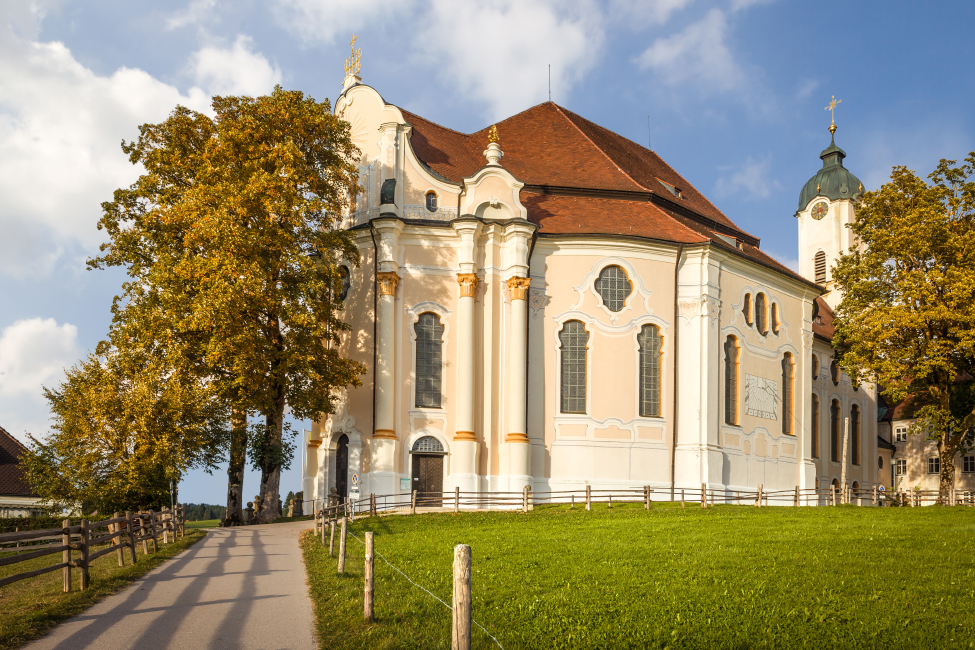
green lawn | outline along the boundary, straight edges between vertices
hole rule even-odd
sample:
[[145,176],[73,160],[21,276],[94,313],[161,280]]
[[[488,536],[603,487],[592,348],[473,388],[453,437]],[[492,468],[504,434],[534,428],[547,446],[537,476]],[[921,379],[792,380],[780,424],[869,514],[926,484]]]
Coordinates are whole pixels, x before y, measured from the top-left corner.
[[[637,505],[569,509],[565,507],[541,507],[530,513],[431,514],[357,519],[349,531],[360,537],[366,529],[376,532],[376,549],[412,579],[450,603],[453,545],[464,542],[472,546],[473,616],[506,648],[932,648],[975,648],[975,508],[814,508],[723,506],[706,509],[655,505],[649,513]],[[450,648],[450,611],[376,558],[376,623],[362,623],[363,546],[350,536],[346,576],[336,576],[335,561],[309,532],[302,538],[322,648]],[[474,648],[498,647],[475,625]]]
[[185,521],[185,527],[188,529],[216,528],[220,526],[220,520],[216,519],[212,520],[190,521]]
[[[44,635],[54,625],[83,611],[106,596],[121,590],[134,580],[203,538],[206,533],[187,529],[186,536],[170,544],[162,544],[162,536],[159,537],[160,547],[158,552],[143,556],[141,545],[137,545],[137,563],[130,566],[130,556],[126,550],[124,568],[118,567],[116,554],[112,553],[97,559],[91,565],[89,574],[90,586],[85,592],[79,591],[80,570],[72,569],[73,592],[63,593],[63,576],[60,570],[16,582],[0,588],[0,650],[9,650]],[[62,562],[61,554],[57,553],[0,568],[0,578]],[[75,552],[73,557],[78,558],[79,553]]]

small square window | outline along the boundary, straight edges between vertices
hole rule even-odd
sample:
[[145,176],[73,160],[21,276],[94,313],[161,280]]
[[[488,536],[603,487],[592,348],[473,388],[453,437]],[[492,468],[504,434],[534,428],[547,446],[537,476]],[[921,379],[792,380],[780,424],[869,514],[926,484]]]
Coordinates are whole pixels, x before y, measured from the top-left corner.
[[899,476],[902,475],[906,475],[907,471],[906,464],[906,459],[900,459],[894,461],[895,474]]
[[940,474],[940,457],[932,457],[928,459],[928,474]]
[[963,472],[970,473],[975,472],[975,456],[964,456],[963,459]]
[[894,438],[894,442],[907,442],[907,432],[906,428],[899,428],[895,430]]

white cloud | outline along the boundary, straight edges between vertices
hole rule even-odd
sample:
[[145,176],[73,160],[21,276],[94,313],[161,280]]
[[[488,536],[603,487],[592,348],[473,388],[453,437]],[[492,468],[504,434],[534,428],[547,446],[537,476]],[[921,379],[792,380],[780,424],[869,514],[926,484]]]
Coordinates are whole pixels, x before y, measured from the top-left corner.
[[71,324],[58,325],[54,319],[33,318],[17,321],[0,332],[0,425],[23,440],[25,431],[38,435],[46,432],[48,427],[46,415],[48,406],[42,391],[42,387],[53,387],[63,378],[65,369],[77,362],[81,355],[77,338],[77,328]]
[[[352,31],[359,29],[368,23],[391,21],[398,15],[412,10],[418,3],[414,0],[275,0],[275,15],[279,23],[287,29],[301,38],[307,43],[332,43],[336,37],[344,39],[349,37]],[[407,26],[408,31],[413,26]]]
[[715,191],[718,196],[726,197],[743,193],[747,199],[764,199],[769,197],[773,191],[781,189],[780,183],[770,177],[771,169],[771,157],[767,156],[759,161],[749,156],[740,166],[721,167],[722,174],[716,184]]
[[725,41],[728,27],[726,14],[718,9],[711,9],[703,18],[676,34],[658,39],[635,60],[641,69],[654,71],[665,83],[673,86],[698,85],[702,90],[723,92],[741,89],[746,84],[745,74],[735,60]]
[[762,5],[769,4],[775,0],[732,0],[730,4],[731,11],[736,12],[757,5]]
[[217,5],[217,0],[193,0],[182,10],[177,12],[167,19],[166,23],[167,29],[171,30],[176,29],[190,25],[195,25],[201,23],[213,15],[213,11]]
[[623,23],[631,29],[642,29],[652,25],[661,25],[667,22],[672,14],[690,5],[694,0],[610,0],[608,7],[608,17],[615,22]]
[[114,189],[130,185],[140,172],[119,149],[119,142],[137,138],[139,124],[162,121],[177,104],[208,112],[211,94],[217,91],[254,93],[270,90],[282,74],[262,56],[254,52],[250,40],[242,36],[228,49],[205,47],[191,58],[193,76],[198,84],[184,93],[141,70],[122,67],[109,76],[100,76],[77,61],[63,43],[32,41],[44,12],[40,8],[29,12],[0,11],[0,153],[0,255],[0,274],[15,278],[47,276],[65,251],[92,253],[103,236],[96,228],[101,202],[111,199]]
[[219,95],[241,94],[255,96],[270,92],[282,79],[281,70],[276,66],[272,66],[262,54],[253,51],[253,41],[249,36],[239,35],[231,48],[204,47],[191,57],[191,68],[197,85],[207,89],[210,94]]
[[485,116],[491,119],[505,118],[548,98],[547,74],[551,63],[553,99],[565,98],[571,90],[595,65],[604,39],[603,26],[598,7],[587,1],[560,3],[543,0],[499,0],[461,3],[454,0],[433,0],[430,10],[430,18],[419,42],[424,51],[442,66],[443,81],[460,93],[485,103]]
[[795,97],[796,100],[802,100],[808,98],[820,85],[820,81],[809,79],[803,79],[798,85]]

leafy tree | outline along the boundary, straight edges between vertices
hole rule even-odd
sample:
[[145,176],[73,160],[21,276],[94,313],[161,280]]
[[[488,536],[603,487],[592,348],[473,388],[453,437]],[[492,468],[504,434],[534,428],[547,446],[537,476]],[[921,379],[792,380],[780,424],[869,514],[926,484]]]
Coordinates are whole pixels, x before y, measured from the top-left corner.
[[[129,188],[116,190],[113,201],[103,204],[104,214],[99,225],[110,234],[102,256],[89,262],[92,267],[124,266],[130,278],[116,304],[116,327],[136,332],[133,336],[162,345],[191,372],[206,381],[233,411],[228,494],[228,520],[240,511],[243,466],[248,443],[261,476],[259,521],[270,522],[279,517],[279,476],[294,449],[284,437],[286,405],[300,419],[317,419],[333,410],[333,387],[359,385],[362,366],[339,356],[335,342],[347,325],[338,318],[332,299],[340,285],[339,261],[358,264],[358,252],[347,232],[337,228],[339,215],[358,190],[357,151],[350,138],[349,125],[331,114],[329,105],[279,87],[266,97],[214,97],[214,118],[178,106],[164,123],[142,125],[138,141],[122,144],[132,163],[142,165],[146,172]],[[246,440],[247,413],[262,414],[265,422]]]
[[833,274],[844,297],[836,312],[834,344],[843,367],[852,377],[867,377],[879,383],[893,400],[912,399],[917,409],[913,432],[937,440],[941,464],[939,499],[942,503],[954,483],[956,453],[972,447],[975,422],[975,288],[975,155],[973,151],[961,166],[950,160],[941,160],[928,183],[901,165],[893,169],[890,182],[877,191],[864,194],[851,227],[858,245],[839,260]]
[[159,508],[170,505],[170,480],[177,484],[181,476],[193,468],[213,469],[220,460],[227,432],[223,428],[227,416],[219,401],[213,400],[206,387],[173,370],[162,358],[129,351],[113,349],[89,357],[68,371],[64,382],[57,388],[44,390],[53,414],[53,431],[45,443],[31,438],[29,450],[22,460],[29,483],[43,500],[67,509],[80,506],[85,513]]

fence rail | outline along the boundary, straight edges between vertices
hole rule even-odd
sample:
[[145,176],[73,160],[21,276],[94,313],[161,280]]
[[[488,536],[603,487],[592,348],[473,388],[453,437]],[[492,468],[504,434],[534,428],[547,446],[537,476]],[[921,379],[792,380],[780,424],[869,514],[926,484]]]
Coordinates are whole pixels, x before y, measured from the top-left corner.
[[[115,551],[120,568],[124,563],[124,551],[128,549],[132,563],[136,563],[136,544],[141,542],[144,554],[149,554],[148,545],[152,541],[154,553],[158,551],[160,535],[165,544],[185,535],[185,515],[183,506],[177,506],[173,512],[167,507],[160,512],[114,513],[113,517],[93,522],[82,518],[79,524],[71,525],[71,519],[64,519],[62,527],[0,534],[0,561],[0,566],[12,565],[56,553],[61,553],[61,562],[37,569],[16,574],[0,579],[0,587],[25,579],[61,569],[64,577],[64,592],[71,592],[71,569],[80,570],[80,590],[89,588],[90,564],[97,559]],[[105,548],[94,549],[107,544]]]

